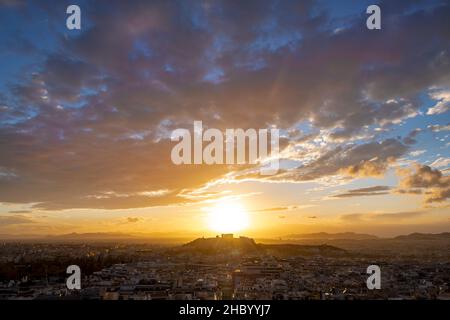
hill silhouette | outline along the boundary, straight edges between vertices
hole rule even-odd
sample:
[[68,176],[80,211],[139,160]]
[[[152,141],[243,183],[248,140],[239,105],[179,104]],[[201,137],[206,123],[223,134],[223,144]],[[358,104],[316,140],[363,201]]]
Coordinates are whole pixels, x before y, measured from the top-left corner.
[[346,250],[336,247],[328,245],[310,245],[288,244],[260,244],[255,242],[253,238],[243,237],[236,238],[232,237],[220,237],[219,236],[212,238],[198,238],[182,246],[181,250],[184,251],[208,254],[225,254],[229,253],[246,254],[264,254],[269,253],[275,255],[313,255],[317,254],[324,255],[331,255],[342,254],[346,252]]
[[408,235],[403,235],[395,237],[394,239],[399,240],[449,240],[450,238],[450,232],[445,232],[437,234],[419,233],[412,233]]
[[216,253],[229,253],[233,252],[244,253],[257,253],[261,251],[261,250],[255,242],[254,239],[243,237],[236,238],[232,237],[216,237],[212,238],[199,238],[192,241],[182,246],[184,250],[194,250],[195,252],[211,254]]
[[282,238],[293,239],[304,239],[325,240],[369,240],[378,239],[378,237],[374,235],[357,233],[351,232],[335,233],[317,232],[319,233],[296,234],[291,234]]

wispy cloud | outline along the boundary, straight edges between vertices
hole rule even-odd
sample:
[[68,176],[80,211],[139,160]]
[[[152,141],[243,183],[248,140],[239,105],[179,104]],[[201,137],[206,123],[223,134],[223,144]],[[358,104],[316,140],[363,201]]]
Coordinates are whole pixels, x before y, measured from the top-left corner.
[[335,195],[331,197],[342,198],[354,197],[365,196],[372,196],[389,194],[391,187],[387,186],[375,186],[373,187],[369,187],[356,189],[348,190],[348,192]]
[[427,211],[408,211],[406,212],[380,213],[358,213],[341,215],[340,219],[345,221],[358,223],[365,222],[400,222],[406,220],[412,219],[427,214]]

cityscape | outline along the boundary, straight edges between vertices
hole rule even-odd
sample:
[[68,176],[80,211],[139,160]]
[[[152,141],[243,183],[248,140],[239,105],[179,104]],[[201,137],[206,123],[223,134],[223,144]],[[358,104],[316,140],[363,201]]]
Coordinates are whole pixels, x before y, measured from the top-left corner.
[[[450,300],[450,233],[437,235],[429,235],[422,239],[416,234],[403,239],[367,240],[340,240],[351,244],[352,249],[343,249],[323,243],[319,245],[283,243],[282,239],[269,244],[256,243],[254,239],[226,234],[211,238],[200,238],[182,245],[163,245],[112,243],[77,243],[59,244],[3,242],[0,246],[1,257],[0,300],[365,300],[370,299],[397,300],[430,299]],[[80,290],[69,290],[66,284],[66,267],[73,264],[80,266],[82,274]],[[378,264],[381,269],[381,289],[370,291],[366,285],[368,265]],[[413,243],[422,248],[418,250],[410,249]],[[327,240],[332,243],[339,240]]]

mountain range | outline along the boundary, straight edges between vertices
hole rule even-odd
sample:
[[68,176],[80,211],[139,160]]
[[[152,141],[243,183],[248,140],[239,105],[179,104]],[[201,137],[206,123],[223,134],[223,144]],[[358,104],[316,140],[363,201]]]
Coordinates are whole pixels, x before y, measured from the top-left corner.
[[[193,234],[163,233],[138,233],[104,232],[98,232],[94,233],[72,233],[56,235],[35,235],[31,234],[25,235],[18,235],[0,234],[0,239],[5,240],[47,241],[55,241],[59,242],[68,241],[145,241],[178,242],[186,242],[197,236]],[[319,232],[318,233],[289,234],[280,238],[284,240],[321,240],[325,241],[338,240],[426,240],[446,240],[450,239],[450,232],[446,232],[434,234],[430,233],[413,233],[406,235],[401,235],[391,238],[381,238],[374,235],[368,234],[350,232],[334,233]],[[259,242],[272,242],[269,240],[279,240],[275,237],[273,238],[266,238]]]
[[377,236],[368,234],[363,234],[351,232],[337,233],[332,233],[321,232],[317,233],[295,234],[286,235],[282,238],[289,239],[313,239],[318,240],[316,239],[327,240],[344,240],[342,239],[351,240],[368,240],[379,239]]

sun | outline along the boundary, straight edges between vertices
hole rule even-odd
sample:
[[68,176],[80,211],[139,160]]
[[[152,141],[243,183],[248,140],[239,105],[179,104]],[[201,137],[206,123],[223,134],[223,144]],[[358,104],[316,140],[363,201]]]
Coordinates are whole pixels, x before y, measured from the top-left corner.
[[228,199],[218,201],[215,206],[211,207],[208,211],[208,225],[210,229],[216,232],[225,233],[231,233],[241,231],[246,229],[249,225],[249,218],[248,213],[240,203],[236,200]]

